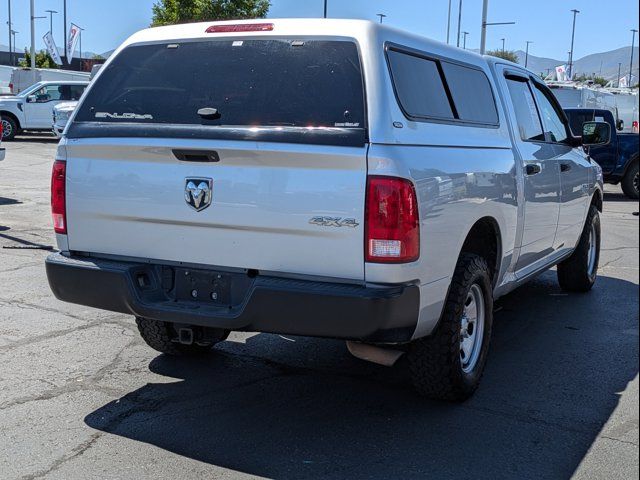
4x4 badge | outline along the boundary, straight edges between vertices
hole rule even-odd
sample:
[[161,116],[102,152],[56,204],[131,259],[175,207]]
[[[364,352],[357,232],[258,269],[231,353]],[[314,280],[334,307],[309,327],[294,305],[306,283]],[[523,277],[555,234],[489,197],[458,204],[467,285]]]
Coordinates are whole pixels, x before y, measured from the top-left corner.
[[309,222],[310,224],[319,226],[330,227],[348,227],[355,228],[360,225],[355,219],[351,218],[345,218],[345,219],[338,217],[339,218],[331,217],[313,217]]
[[185,188],[185,200],[190,207],[199,212],[210,206],[212,199],[213,179],[209,178],[187,178]]

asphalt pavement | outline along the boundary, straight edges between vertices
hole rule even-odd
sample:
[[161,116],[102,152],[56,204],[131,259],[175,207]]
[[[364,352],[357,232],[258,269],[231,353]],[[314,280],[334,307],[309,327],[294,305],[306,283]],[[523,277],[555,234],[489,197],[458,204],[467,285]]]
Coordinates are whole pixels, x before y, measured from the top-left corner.
[[49,291],[43,261],[55,245],[49,211],[50,171],[56,145],[54,139],[33,137],[6,144],[8,158],[0,164],[0,479],[172,479],[176,478],[369,479],[627,479],[638,478],[638,320],[639,274],[638,203],[626,200],[617,187],[607,186],[602,224],[603,236],[600,276],[592,293],[570,296],[560,291],[552,270],[497,302],[492,350],[483,383],[475,396],[463,405],[453,405],[419,399],[410,388],[401,360],[393,369],[369,364],[349,356],[344,342],[263,334],[233,334],[205,359],[175,359],[158,354],[142,343],[131,317],[58,302]]

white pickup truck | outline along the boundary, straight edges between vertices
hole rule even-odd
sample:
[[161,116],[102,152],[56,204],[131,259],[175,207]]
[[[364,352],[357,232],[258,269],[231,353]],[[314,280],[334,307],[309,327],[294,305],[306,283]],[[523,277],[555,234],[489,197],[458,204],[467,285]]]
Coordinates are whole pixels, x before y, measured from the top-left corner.
[[88,81],[49,81],[36,83],[19,94],[14,96],[0,97],[0,115],[2,119],[4,140],[11,140],[22,131],[51,131],[54,106],[62,102],[78,101],[89,83]]
[[149,29],[134,35],[122,45],[98,74],[72,116],[59,145],[52,175],[52,214],[60,252],[46,259],[49,284],[58,299],[135,316],[141,336],[153,349],[172,355],[202,354],[236,330],[346,339],[354,355],[387,364],[406,354],[414,386],[424,396],[457,401],[467,399],[478,386],[486,362],[492,329],[493,301],[557,264],[560,287],[571,292],[588,292],[596,281],[600,244],[599,214],[603,203],[602,170],[584,153],[583,145],[606,144],[611,134],[608,123],[585,122],[581,138],[574,136],[553,94],[534,73],[501,59],[482,56],[381,25],[355,20],[290,19],[183,25]]

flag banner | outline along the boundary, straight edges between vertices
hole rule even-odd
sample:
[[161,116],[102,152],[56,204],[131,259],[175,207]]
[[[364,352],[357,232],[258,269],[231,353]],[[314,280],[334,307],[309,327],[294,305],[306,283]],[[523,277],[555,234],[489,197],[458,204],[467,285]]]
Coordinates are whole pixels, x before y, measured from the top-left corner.
[[76,25],[72,23],[70,28],[66,46],[66,53],[68,62],[71,63],[76,47],[79,38],[80,32],[80,28]]
[[62,60],[60,56],[59,52],[55,43],[55,41],[51,32],[48,32],[43,38],[48,52],[54,62],[58,65],[62,65]]
[[566,67],[565,65],[561,65],[556,67],[555,66],[557,81],[565,81],[566,79]]

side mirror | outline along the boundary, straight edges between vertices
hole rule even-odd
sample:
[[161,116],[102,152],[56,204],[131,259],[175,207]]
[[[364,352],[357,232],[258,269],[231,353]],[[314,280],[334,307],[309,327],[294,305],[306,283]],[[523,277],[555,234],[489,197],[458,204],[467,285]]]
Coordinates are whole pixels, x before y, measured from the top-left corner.
[[616,125],[616,127],[618,131],[622,131],[624,128],[624,121],[622,119],[618,119]]
[[606,145],[610,143],[611,137],[611,127],[608,123],[602,122],[585,122],[583,125],[582,140],[583,146]]
[[27,103],[37,103],[37,96],[33,95],[27,97]]

